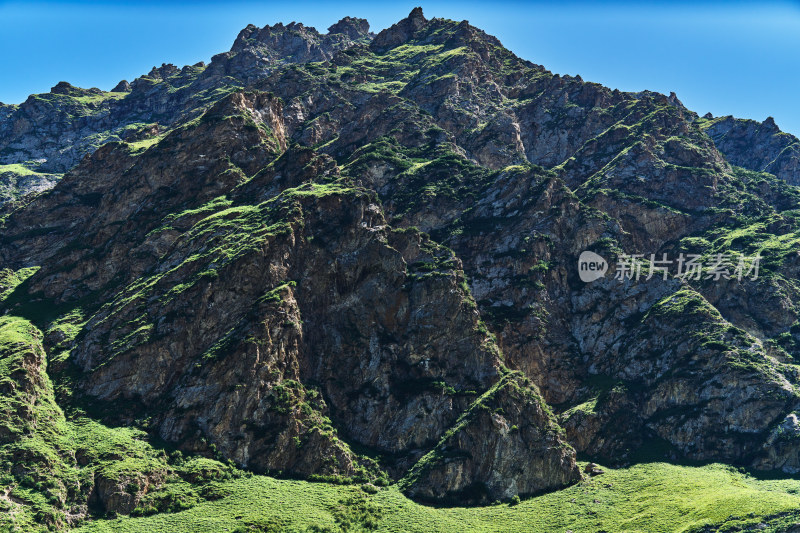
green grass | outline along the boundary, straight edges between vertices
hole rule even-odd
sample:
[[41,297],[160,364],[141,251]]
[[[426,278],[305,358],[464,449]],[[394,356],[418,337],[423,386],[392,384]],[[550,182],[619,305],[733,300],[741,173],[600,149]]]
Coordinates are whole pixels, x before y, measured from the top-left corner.
[[72,96],[73,99],[78,102],[85,105],[98,104],[103,102],[106,100],[118,100],[126,97],[129,93],[125,92],[103,92],[99,94],[93,94],[81,96]]
[[107,92],[93,93],[87,90],[75,87],[70,92],[70,94],[62,94],[44,93],[31,95],[31,97],[43,104],[56,107],[61,111],[73,118],[90,115],[103,108],[107,108],[107,102],[125,98],[130,93],[118,92]]
[[376,93],[386,91],[394,93],[397,93],[405,87],[405,83],[401,81],[388,81],[384,82],[370,82],[356,85],[357,88],[370,93]]
[[8,164],[4,165],[0,165],[0,174],[8,173],[9,172],[24,176],[29,175],[38,175],[38,173],[20,164]]
[[23,268],[18,271],[14,271],[10,269],[0,269],[0,303],[20,284],[35,273],[40,267],[30,267],[28,268]]
[[125,427],[111,428],[86,417],[80,409],[72,408],[68,417],[56,403],[52,382],[46,372],[45,356],[41,343],[42,333],[26,319],[12,316],[0,316],[0,416],[0,531],[37,531],[49,528],[65,529],[69,509],[87,504],[93,484],[103,480],[126,487],[126,491],[136,491],[150,478],[165,482],[151,491],[135,510],[141,514],[172,510],[182,510],[204,499],[204,495],[218,492],[207,484],[244,474],[214,460],[199,458],[185,458],[178,452],[171,452],[152,446],[143,430]]
[[[84,532],[182,532],[237,531],[376,531],[394,532],[505,531],[511,532],[596,531],[643,531],[652,532],[693,531],[711,524],[724,530],[738,526],[753,525],[782,513],[796,513],[800,505],[800,479],[758,480],[727,466],[715,464],[699,467],[678,466],[662,463],[650,463],[617,470],[607,469],[605,474],[564,490],[532,498],[513,506],[505,504],[471,508],[435,508],[417,504],[405,497],[396,486],[383,489],[372,495],[355,486],[341,486],[256,476],[220,483],[219,487],[230,495],[216,501],[205,502],[185,511],[142,518],[123,518],[97,521],[77,530]],[[777,519],[765,531],[774,530],[775,523],[793,521],[791,516]]]
[[689,288],[684,288],[664,298],[651,308],[647,313],[655,315],[679,317],[690,313],[701,314],[715,320],[721,319],[719,311],[710,304],[700,294]]
[[132,152],[136,153],[140,153],[146,151],[147,149],[161,141],[169,132],[164,132],[159,134],[152,137],[141,140],[128,143]]
[[61,410],[55,402],[51,383],[45,371],[44,353],[41,343],[42,333],[26,320],[18,317],[2,316],[0,320],[0,390],[4,391],[0,399],[0,494],[9,494],[8,502],[26,502],[25,506],[14,505],[8,514],[0,514],[0,531],[14,524],[26,524],[25,531],[33,530],[32,524],[63,525],[63,514],[54,509],[69,493],[86,480],[80,478],[79,473],[70,468],[66,451],[70,445],[70,436]]

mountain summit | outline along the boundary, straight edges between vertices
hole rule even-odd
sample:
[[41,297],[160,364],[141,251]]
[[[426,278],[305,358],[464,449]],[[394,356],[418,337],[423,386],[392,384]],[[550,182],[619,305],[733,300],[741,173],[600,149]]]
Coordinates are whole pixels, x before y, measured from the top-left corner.
[[[298,23],[243,28],[230,50],[193,66],[164,65],[110,92],[61,84],[16,106],[0,105],[0,369],[0,505],[9,504],[3,526],[66,528],[108,517],[180,511],[228,496],[225,480],[245,480],[250,473],[354,485],[348,505],[330,508],[337,525],[350,524],[342,509],[358,509],[361,528],[380,515],[367,496],[388,485],[420,503],[480,505],[560,490],[604,472],[593,465],[580,470],[577,453],[616,468],[648,462],[717,462],[763,471],[800,472],[800,293],[799,142],[774,124],[696,115],[673,94],[623,92],[548,71],[509,52],[497,39],[466,23],[426,17],[416,7],[407,18],[375,35],[365,19],[346,17],[322,33]],[[587,250],[604,272],[586,283],[580,259]],[[681,269],[689,256],[705,267],[694,276]]]

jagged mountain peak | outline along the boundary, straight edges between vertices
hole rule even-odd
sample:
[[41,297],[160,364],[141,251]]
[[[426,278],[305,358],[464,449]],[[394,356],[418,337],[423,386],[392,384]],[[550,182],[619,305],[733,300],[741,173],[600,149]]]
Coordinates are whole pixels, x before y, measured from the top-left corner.
[[365,19],[346,16],[328,28],[328,34],[335,34],[339,33],[348,35],[352,39],[356,40],[370,35],[369,28],[370,27],[369,22]]
[[781,131],[777,124],[775,122],[774,117],[770,116],[766,118],[762,124],[767,128],[774,132],[778,132]]
[[734,164],[750,170],[769,172],[794,185],[800,185],[800,140],[792,135],[781,131],[772,116],[768,117],[762,122],[750,119],[739,119],[728,115],[720,117],[707,116],[700,124],[703,129],[714,141],[722,153]]
[[180,72],[179,68],[173,64],[169,63],[162,63],[161,67],[153,67],[147,75],[148,77],[156,79],[165,79],[170,77]]
[[268,42],[269,38],[287,33],[307,38],[318,38],[322,35],[313,27],[307,27],[301,23],[292,22],[286,25],[281,22],[271,25],[268,24],[261,28],[253,24],[249,24],[243,29],[239,33],[232,46],[231,51],[239,51],[250,45],[254,42]]
[[[327,34],[320,33],[316,28],[295,22],[284,25],[281,21],[273,25],[268,24],[261,28],[250,24],[240,31],[231,49],[232,52],[238,52],[252,46],[276,46],[279,39],[296,43],[303,41],[309,41],[324,47],[327,41],[329,47],[341,46],[341,42],[349,40],[355,41],[371,38],[368,20],[347,16],[330,26]],[[280,54],[292,55],[292,51],[286,48],[275,50],[279,59],[287,59]]]
[[330,27],[328,33],[322,34],[313,27],[308,27],[300,23],[266,25],[262,29],[250,24],[239,33],[229,52],[214,56],[211,63],[212,71],[234,75],[249,84],[264,77],[277,66],[289,63],[305,63],[327,61],[333,58],[336,53],[360,44],[368,43],[374,35],[369,32],[369,23],[364,19],[345,17]]
[[418,25],[424,24],[427,20],[424,15],[422,7],[418,6],[413,8],[406,19],[406,20],[410,20],[413,24],[420,24]]
[[428,22],[424,16],[421,7],[415,7],[407,17],[378,33],[372,43],[372,47],[377,50],[385,50],[399,45],[412,40],[417,32],[423,30]]

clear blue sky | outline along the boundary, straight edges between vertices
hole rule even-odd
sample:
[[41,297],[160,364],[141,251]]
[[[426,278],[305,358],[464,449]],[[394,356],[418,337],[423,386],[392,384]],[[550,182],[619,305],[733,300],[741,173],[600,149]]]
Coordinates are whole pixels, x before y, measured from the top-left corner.
[[121,79],[131,80],[163,62],[184,66],[229,49],[238,31],[250,22],[259,25],[296,21],[324,30],[344,15],[366,17],[375,32],[406,16],[415,5],[422,5],[426,16],[464,19],[494,35],[518,55],[562,74],[580,75],[585,79],[630,92],[646,89],[667,93],[674,90],[687,106],[700,113],[726,114],[762,120],[771,115],[782,129],[800,136],[800,2],[565,2],[553,3],[498,0],[490,3],[459,1],[340,2],[280,1],[185,2],[172,0],[133,2],[0,2],[0,102],[19,103],[31,93],[46,92],[61,79],[83,87],[111,88]]

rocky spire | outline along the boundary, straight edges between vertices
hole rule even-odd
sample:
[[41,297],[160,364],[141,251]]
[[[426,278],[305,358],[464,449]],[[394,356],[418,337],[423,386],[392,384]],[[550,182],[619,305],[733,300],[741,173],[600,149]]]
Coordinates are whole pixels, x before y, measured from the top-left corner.
[[776,132],[781,130],[780,129],[775,122],[773,117],[769,115],[763,123],[763,127],[764,126],[768,129]]
[[131,92],[131,88],[130,83],[123,79],[110,91],[113,92]]
[[408,40],[418,31],[424,28],[428,21],[424,16],[423,12],[421,7],[415,7],[407,17],[389,28],[384,30],[377,35],[373,41],[372,46],[378,50],[384,50],[398,45]]
[[367,20],[362,18],[357,18],[346,16],[328,28],[328,34],[344,34],[354,40],[365,36],[369,34],[369,24]]
[[415,7],[410,13],[406,20],[410,21],[410,22],[416,30],[420,30],[427,21],[427,20],[424,16],[423,11],[421,7]]

